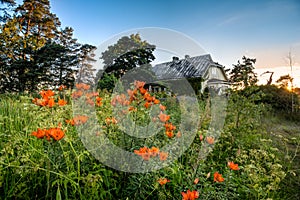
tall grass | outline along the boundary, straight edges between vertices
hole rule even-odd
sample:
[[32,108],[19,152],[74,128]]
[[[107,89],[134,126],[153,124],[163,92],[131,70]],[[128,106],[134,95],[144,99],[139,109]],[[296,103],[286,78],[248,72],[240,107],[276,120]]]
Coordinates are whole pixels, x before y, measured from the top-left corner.
[[[199,199],[279,199],[286,198],[297,191],[296,181],[299,177],[299,171],[295,170],[298,155],[292,162],[292,167],[288,168],[286,164],[289,158],[283,159],[286,154],[286,148],[275,148],[284,145],[276,140],[272,141],[271,130],[267,129],[275,122],[269,121],[270,125],[262,126],[267,123],[263,119],[264,106],[255,104],[249,100],[244,99],[238,104],[230,101],[228,106],[226,123],[220,137],[206,159],[202,160],[199,154],[200,150],[206,142],[206,137],[215,134],[214,130],[208,129],[211,117],[210,111],[206,105],[207,101],[200,101],[199,110],[201,124],[198,128],[195,139],[187,151],[170,165],[160,170],[152,172],[138,174],[121,172],[105,166],[93,157],[82,144],[75,127],[66,124],[65,120],[72,118],[72,107],[70,102],[65,106],[51,109],[37,106],[32,103],[32,97],[24,95],[0,95],[0,199],[182,199],[181,192],[192,191],[198,191],[200,195]],[[109,134],[110,139],[132,150],[131,142],[121,143],[124,138],[115,125],[105,125],[105,118],[111,117],[110,102],[110,96],[106,93],[101,93],[103,100],[103,106],[98,109],[99,124],[109,127],[103,130],[104,134]],[[62,123],[62,128],[65,132],[65,137],[58,141],[49,141],[32,136],[32,132],[40,128],[49,128],[57,126]],[[174,118],[174,122],[179,121],[181,113],[176,107],[176,102],[166,100],[167,108],[172,109],[171,113]],[[227,165],[228,160],[239,164],[240,170],[232,172]],[[217,170],[225,178],[225,182],[215,182],[213,175]],[[163,185],[158,184],[159,178],[166,178],[170,181]],[[299,144],[300,138],[292,140],[286,134],[285,136],[291,143]],[[161,141],[169,141],[162,133],[159,137]],[[235,126],[237,117],[239,118],[239,125]],[[296,129],[286,128],[292,132]],[[197,177],[198,182],[194,183]]]

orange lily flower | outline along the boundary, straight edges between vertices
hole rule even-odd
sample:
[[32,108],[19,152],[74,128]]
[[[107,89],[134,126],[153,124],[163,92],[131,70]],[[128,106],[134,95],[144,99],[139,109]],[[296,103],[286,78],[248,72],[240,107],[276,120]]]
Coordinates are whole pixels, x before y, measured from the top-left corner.
[[176,130],[176,126],[172,125],[172,123],[165,123],[165,125],[164,125],[166,129],[166,131],[171,131]]
[[66,87],[65,85],[60,85],[62,86],[59,86],[58,90],[61,91],[67,88]]
[[155,147],[153,147],[150,149],[149,150],[151,154],[151,156],[155,156],[154,157],[158,155],[159,153],[159,148]]
[[161,111],[165,111],[166,110],[166,106],[164,106],[160,104],[159,107]]
[[145,82],[140,81],[136,80],[135,82],[134,80],[134,85],[136,88],[140,88],[144,87],[145,83]]
[[94,101],[89,98],[87,98],[86,101],[87,104],[91,106],[94,106]]
[[217,182],[223,182],[224,181],[224,177],[223,179],[222,174],[220,174],[217,172],[215,172],[214,175],[214,181]]
[[78,90],[84,89],[82,90],[88,90],[90,87],[90,85],[83,83],[79,83],[75,85]]
[[165,161],[167,159],[168,155],[168,153],[166,152],[160,152],[159,157],[160,155],[160,159],[161,161]]
[[147,101],[144,105],[144,107],[148,109],[152,104],[148,102]]
[[208,144],[213,144],[214,142],[214,138],[210,136],[206,137],[206,140]]
[[148,91],[142,87],[140,87],[139,90],[142,95],[143,95]]
[[228,165],[231,170],[239,170],[238,164],[233,163],[235,162],[230,161],[229,163],[228,161]]
[[48,102],[48,105],[51,109],[55,104],[54,98],[50,98]]
[[84,93],[80,90],[76,91],[74,91],[71,96],[72,96],[72,98],[76,99],[82,96],[83,94]]
[[184,192],[181,193],[183,197],[183,200],[194,200],[198,198],[199,198],[199,192],[195,190],[196,191],[192,191],[188,190],[186,193]]
[[167,131],[165,132],[168,137],[168,138],[172,138],[174,135],[173,131]]
[[166,178],[161,178],[156,181],[162,186],[171,181]]
[[170,116],[162,113],[162,112],[159,114],[159,118],[161,122],[167,122],[170,118]]
[[63,106],[67,104],[67,101],[63,99],[59,99],[58,101],[58,105],[61,106]]
[[160,102],[160,100],[156,99],[154,99],[153,103],[155,104],[159,104]]

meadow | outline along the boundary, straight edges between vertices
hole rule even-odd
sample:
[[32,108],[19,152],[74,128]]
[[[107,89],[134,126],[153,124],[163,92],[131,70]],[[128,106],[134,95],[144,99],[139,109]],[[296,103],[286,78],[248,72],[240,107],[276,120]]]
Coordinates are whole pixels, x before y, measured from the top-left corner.
[[[156,199],[298,199],[300,195],[299,161],[300,125],[272,111],[269,105],[257,102],[256,96],[246,98],[234,92],[228,97],[225,122],[220,131],[211,128],[212,112],[212,97],[199,97],[197,104],[197,116],[190,115],[189,108],[183,109],[175,97],[160,93],[152,94],[143,88],[143,83],[136,81],[126,94],[113,95],[106,91],[90,91],[89,85],[77,84],[73,90],[62,87],[55,90],[43,90],[36,94],[1,94],[0,102],[0,199],[7,199]],[[106,166],[105,160],[116,162],[123,157],[103,148],[94,152],[93,147],[105,141],[104,137],[114,144],[129,152],[133,153],[136,166],[131,165],[117,166]],[[151,137],[141,138],[126,134],[127,120],[131,120],[140,125],[153,124],[153,128],[146,131]],[[169,143],[184,141],[192,136],[191,144],[184,151],[179,148],[168,151],[162,148]],[[187,129],[182,131],[179,127],[183,116],[193,119],[199,119],[199,124],[187,124],[196,128],[191,130]],[[140,167],[152,163],[154,167],[147,171]],[[93,120],[89,110],[95,110],[97,116]],[[129,126],[130,132],[138,133],[137,129]],[[101,129],[91,129],[96,122]],[[157,133],[151,135],[153,129],[159,129]],[[163,166],[154,171],[155,166]],[[77,109],[85,107],[84,112]],[[141,168],[144,172],[137,172]]]

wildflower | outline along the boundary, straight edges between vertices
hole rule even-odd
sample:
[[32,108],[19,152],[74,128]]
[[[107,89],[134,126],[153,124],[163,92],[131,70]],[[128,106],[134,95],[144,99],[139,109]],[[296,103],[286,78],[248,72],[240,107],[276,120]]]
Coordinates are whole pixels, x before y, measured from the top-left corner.
[[181,132],[179,130],[176,135],[177,138],[180,138],[181,136]]
[[231,170],[239,170],[238,164],[234,164],[236,163],[230,161],[229,163],[228,161],[228,165]]
[[56,141],[61,140],[64,136],[64,132],[60,129],[62,128],[58,128],[59,127],[55,128],[50,128],[48,131],[49,136],[51,137]]
[[148,152],[148,148],[146,147],[142,147],[138,150],[134,150],[134,153],[138,154],[136,155],[142,155],[140,154],[147,153]]
[[168,138],[172,138],[174,135],[173,131],[167,131],[165,132],[168,137]]
[[208,144],[213,144],[214,142],[214,138],[210,136],[206,137],[206,140]]
[[166,178],[161,178],[156,181],[162,186],[171,181]]
[[132,101],[136,99],[137,90],[136,89],[132,90],[128,89],[127,92],[129,96],[129,100]]
[[64,132],[63,131],[60,127],[56,127],[56,128],[45,129],[41,130],[43,129],[39,129],[35,132],[32,132],[32,135],[38,137],[36,138],[42,139],[46,137],[46,138],[49,142],[52,137],[55,141],[61,140],[64,136]]
[[45,129],[43,130],[39,128],[38,129],[38,130],[34,132],[32,132],[32,135],[35,136],[40,139],[44,138],[45,134],[46,129],[45,131]]
[[94,106],[94,101],[89,98],[87,98],[86,101],[87,104],[91,106]]
[[160,155],[160,159],[161,161],[165,161],[167,159],[168,155],[168,153],[166,152],[160,152],[159,157]]
[[72,98],[76,99],[82,96],[83,94],[84,93],[80,90],[73,92],[71,96],[72,96]]
[[140,156],[145,160],[148,161],[150,158],[152,154],[149,149],[148,147],[142,147],[138,150],[134,150],[134,153]]
[[196,178],[193,183],[196,184],[198,184],[199,180],[199,178]]
[[98,106],[102,106],[102,98],[100,97],[96,97],[96,105]]
[[116,118],[112,117],[111,120],[112,123],[114,124],[118,123],[117,122]]
[[97,92],[89,92],[91,93],[87,93],[85,96],[88,98],[96,97],[100,94]]
[[188,190],[186,193],[184,192],[181,193],[183,197],[183,200],[194,200],[198,198],[199,198],[199,192],[195,190],[196,191],[192,191]]
[[59,86],[58,90],[61,91],[67,88],[66,87],[65,85],[60,85],[62,86]]
[[58,101],[58,105],[61,106],[63,106],[67,104],[67,101],[63,99],[59,99]]
[[146,153],[142,153],[141,156],[143,159],[147,161],[150,160],[151,154],[152,153],[147,152]]
[[214,175],[214,181],[217,182],[223,182],[224,181],[224,177],[223,179],[222,174],[220,174],[217,172],[215,172]]
[[165,111],[166,110],[166,106],[164,106],[160,104],[159,107],[161,111]]
[[160,100],[156,99],[154,99],[153,103],[155,104],[159,104],[160,102]]
[[148,109],[152,104],[148,102],[147,101],[144,105],[144,107]]
[[50,98],[48,101],[48,105],[47,103],[48,107],[52,108],[55,104],[54,98]]
[[203,139],[203,135],[201,133],[199,136],[200,141],[204,140]]
[[43,97],[41,99],[35,98],[31,101],[35,104],[39,106],[47,106],[51,108],[55,105],[55,101],[54,98],[51,98],[56,94],[51,90],[46,90],[48,91],[43,90],[39,92],[41,93],[39,94]]
[[170,118],[170,116],[162,113],[162,112],[159,114],[159,118],[161,122],[167,122]]
[[76,115],[73,119],[69,120],[66,120],[66,123],[71,124],[69,125],[76,126],[81,125],[87,122],[88,118],[87,116],[79,115],[77,117]]
[[176,126],[172,125],[172,123],[165,123],[165,125],[164,125],[166,129],[166,131],[171,131],[176,130]]
[[41,95],[43,99],[48,99],[48,98],[53,96],[56,94],[51,90],[46,90],[48,91],[43,90],[40,92],[40,96]]
[[80,83],[75,85],[78,90],[84,89],[82,90],[88,90],[90,87],[90,85],[84,83]]
[[140,88],[139,89],[140,93],[143,95],[148,91],[142,87]]
[[154,102],[155,101],[155,97],[154,97],[150,95],[149,94],[145,100],[149,102]]
[[127,109],[130,111],[136,112],[137,110],[138,109],[133,106],[131,106]]
[[136,88],[140,88],[144,87],[145,83],[146,82],[139,81],[135,80],[137,81],[134,81],[134,85]]
[[149,152],[152,154],[150,155],[154,157],[157,156],[159,153],[159,148],[155,147],[151,147],[153,148],[149,149]]

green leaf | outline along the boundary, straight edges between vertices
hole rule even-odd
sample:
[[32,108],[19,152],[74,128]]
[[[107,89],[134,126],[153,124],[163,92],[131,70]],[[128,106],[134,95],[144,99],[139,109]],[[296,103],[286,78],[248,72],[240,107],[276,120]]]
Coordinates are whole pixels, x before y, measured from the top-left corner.
[[61,194],[59,186],[58,185],[56,196],[56,200],[61,200],[62,198],[61,199]]

